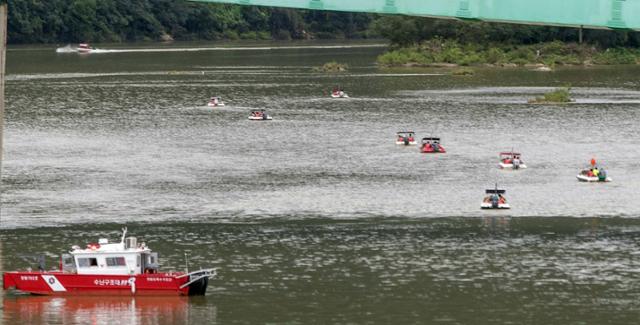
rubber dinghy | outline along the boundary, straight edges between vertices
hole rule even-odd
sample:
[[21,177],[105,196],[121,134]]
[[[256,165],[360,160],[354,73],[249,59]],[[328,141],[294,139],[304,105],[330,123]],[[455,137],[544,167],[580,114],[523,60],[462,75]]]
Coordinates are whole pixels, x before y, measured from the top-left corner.
[[399,131],[401,132],[397,132],[396,143],[398,145],[403,145],[407,146],[412,145],[416,145],[417,141],[415,139],[415,132],[411,131]]
[[481,209],[494,209],[498,210],[503,209],[510,209],[510,205],[508,204],[504,195],[507,191],[499,188],[498,190],[497,183],[495,189],[488,189],[485,191],[487,195],[483,200],[481,204]]
[[[609,177],[604,169],[599,169],[596,167],[593,169],[587,169],[583,170],[576,176],[579,182],[611,182],[612,178]],[[597,170],[597,173],[594,174],[594,170]]]
[[261,110],[257,110],[251,111],[251,113],[248,119],[251,120],[261,121],[272,120],[272,117],[268,115],[268,113],[263,109]]
[[522,161],[520,153],[511,151],[512,152],[500,152],[500,158],[499,167],[502,169],[510,169],[512,170],[525,169],[527,168],[526,164]]

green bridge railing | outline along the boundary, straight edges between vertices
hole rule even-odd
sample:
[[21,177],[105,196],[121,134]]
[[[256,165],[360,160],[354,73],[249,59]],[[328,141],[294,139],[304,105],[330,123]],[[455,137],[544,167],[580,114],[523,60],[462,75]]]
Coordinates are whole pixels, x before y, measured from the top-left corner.
[[192,1],[293,8],[353,12],[362,12],[392,14],[399,14],[443,18],[452,18],[527,24],[552,25],[591,28],[626,29],[640,30],[640,0],[194,0]]

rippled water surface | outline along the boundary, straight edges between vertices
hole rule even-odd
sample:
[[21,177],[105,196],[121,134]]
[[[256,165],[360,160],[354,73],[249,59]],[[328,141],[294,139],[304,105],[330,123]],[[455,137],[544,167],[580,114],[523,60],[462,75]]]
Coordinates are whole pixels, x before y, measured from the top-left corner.
[[[378,69],[373,63],[384,48],[374,46],[348,47],[313,43],[306,47],[277,48],[274,44],[219,50],[203,47],[188,52],[162,48],[108,51],[94,55],[56,54],[54,48],[22,48],[8,51],[7,106],[1,204],[2,270],[28,267],[18,254],[46,252],[51,265],[68,246],[92,241],[105,234],[115,239],[122,224],[160,253],[166,269],[182,269],[185,249],[195,265],[219,267],[220,275],[204,298],[165,300],[123,298],[87,299],[2,296],[5,323],[125,323],[158,324],[218,322],[297,323],[605,324],[630,324],[640,320],[638,234],[640,227],[639,159],[640,84],[638,67],[565,68],[550,73],[516,69],[479,69],[474,77],[457,77],[438,69]],[[420,136],[440,136],[448,154],[433,156],[393,144],[396,130],[413,129]],[[497,182],[506,189],[513,209],[497,213],[478,210],[484,190]],[[580,184],[574,176],[593,157],[603,164],[614,181],[607,184]],[[559,105],[527,105],[527,99],[570,83],[575,103]],[[512,148],[522,152],[529,169],[510,173],[497,169],[497,153]],[[311,72],[312,67],[334,60],[350,64],[349,72],[336,75]],[[267,122],[247,121],[250,109],[267,108],[275,120]],[[327,91],[336,84],[342,85],[352,98],[343,100],[327,98]],[[206,108],[206,100],[220,94],[228,105],[223,108]]]

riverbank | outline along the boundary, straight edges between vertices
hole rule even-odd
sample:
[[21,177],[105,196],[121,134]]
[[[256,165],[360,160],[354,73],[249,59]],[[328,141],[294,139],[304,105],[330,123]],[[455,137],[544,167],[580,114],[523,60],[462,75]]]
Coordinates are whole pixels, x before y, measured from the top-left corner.
[[418,45],[393,49],[381,55],[376,59],[379,65],[388,67],[407,66],[438,66],[442,67],[469,66],[488,66],[511,67],[524,66],[553,68],[557,65],[585,66],[598,65],[633,64],[640,64],[640,49],[634,48],[614,48],[602,49],[592,45],[560,42],[560,41],[527,45],[485,44],[477,44],[473,43],[463,44],[453,40],[432,39]]

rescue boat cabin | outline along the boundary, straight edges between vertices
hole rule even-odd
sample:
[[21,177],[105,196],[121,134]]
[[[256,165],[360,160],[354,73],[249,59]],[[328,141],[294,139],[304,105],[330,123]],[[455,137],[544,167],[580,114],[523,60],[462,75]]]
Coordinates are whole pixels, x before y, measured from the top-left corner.
[[126,229],[123,234],[121,242],[117,243],[109,243],[107,238],[102,238],[97,243],[88,244],[85,249],[78,246],[73,246],[71,251],[67,254],[62,254],[62,268],[64,272],[80,274],[105,275],[131,275],[157,273],[159,268],[158,261],[158,253],[153,252],[143,243],[138,244],[136,237],[126,237]]

